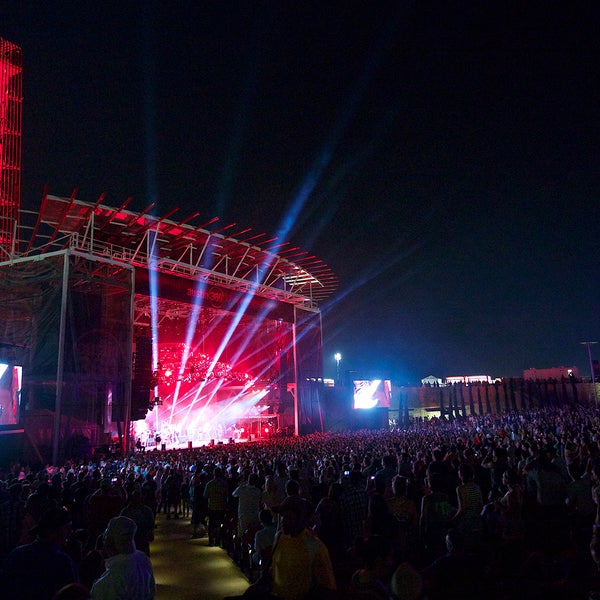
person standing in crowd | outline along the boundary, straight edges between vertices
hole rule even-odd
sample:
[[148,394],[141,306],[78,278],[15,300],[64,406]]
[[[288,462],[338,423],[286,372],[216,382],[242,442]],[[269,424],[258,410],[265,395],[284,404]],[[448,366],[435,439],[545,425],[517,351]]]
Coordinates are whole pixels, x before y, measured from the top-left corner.
[[157,477],[158,490],[159,496],[158,513],[168,514],[169,510],[168,499],[168,491],[166,483],[171,474],[171,465],[166,465],[160,476]]
[[265,482],[263,488],[261,499],[261,503],[263,507],[269,509],[274,505],[278,504],[277,497],[277,486],[275,482],[273,473],[268,473],[265,478]]
[[16,546],[20,538],[25,511],[25,502],[22,497],[23,487],[19,481],[11,485],[8,489],[8,497],[0,506],[0,559],[6,556],[9,551]]
[[207,475],[205,471],[201,469],[197,464],[190,481],[191,522],[192,528],[191,538],[195,539],[199,538],[206,534],[205,521],[208,514],[208,503],[207,499],[204,495],[204,491],[206,483]]
[[573,461],[567,467],[569,479],[567,486],[567,497],[566,501],[567,505],[571,532],[572,537],[582,546],[585,540],[586,540],[596,515],[596,506],[593,499],[591,478],[588,473],[582,473],[578,462]]
[[217,466],[213,472],[213,478],[207,482],[204,491],[204,496],[207,500],[208,518],[208,540],[209,546],[219,545],[221,541],[221,529],[224,522],[228,496],[228,487],[221,468]]
[[339,500],[343,526],[343,530],[346,544],[352,545],[356,537],[362,537],[364,533],[365,522],[367,517],[368,503],[368,496],[362,484],[362,473],[356,470],[349,473],[347,483],[341,495]]
[[65,508],[51,508],[44,512],[32,532],[36,539],[32,542],[18,547],[11,551],[4,561],[0,573],[0,583],[1,597],[6,600],[50,600],[56,592],[69,583],[78,583],[78,573],[77,566],[70,556],[64,551],[71,531],[71,516]]
[[360,566],[352,575],[350,581],[350,588],[352,597],[367,598],[374,600],[389,600],[391,596],[389,585],[391,575],[390,568],[392,561],[392,550],[389,542],[380,536],[367,536],[363,539],[357,540],[356,549],[357,558]]
[[404,528],[412,533],[416,532],[418,524],[418,513],[415,501],[408,497],[408,481],[406,477],[402,475],[396,475],[392,481],[392,486],[393,496],[386,500],[390,512],[402,523]]
[[274,488],[274,498],[272,501],[272,505],[281,504],[286,497],[286,485],[289,479],[286,463],[280,461],[277,465],[275,474],[273,478]]
[[433,472],[426,479],[428,490],[423,497],[421,503],[421,512],[419,525],[422,545],[425,552],[426,559],[431,561],[443,554],[445,547],[445,537],[450,525],[451,520],[457,510],[450,504],[448,495],[443,490],[441,473]]
[[436,474],[441,486],[441,490],[450,496],[455,493],[455,488],[458,482],[450,461],[445,459],[445,454],[443,448],[437,447],[431,451],[431,460],[426,469],[426,475],[429,476]]
[[94,600],[119,600],[123,599],[148,600],[153,600],[156,590],[156,585],[151,562],[146,554],[136,549],[134,538],[137,526],[133,520],[123,515],[110,520],[103,536],[104,549],[106,556],[105,563],[106,571],[92,584],[91,595]]
[[397,457],[392,454],[387,454],[383,456],[382,462],[383,466],[375,473],[376,477],[383,479],[384,485],[384,498],[389,498],[393,496],[392,485],[392,481],[398,472]]
[[340,505],[340,498],[343,490],[341,484],[336,481],[330,484],[327,496],[320,499],[315,510],[315,521],[314,530],[318,537],[326,544],[331,558],[334,563],[338,562],[344,554],[345,549],[343,541],[343,536],[339,534],[343,530],[342,521],[342,517]]
[[537,457],[530,462],[526,468],[526,490],[530,497],[535,500],[531,517],[541,545],[545,546],[564,543],[568,536],[567,485],[558,468],[551,462],[549,450],[542,449],[538,452]]
[[[390,512],[388,506],[382,493],[374,493],[369,498],[368,505],[367,518],[365,524],[365,536],[370,538],[376,536],[386,540],[396,556],[405,554],[404,544],[404,540],[400,534],[400,523]],[[382,479],[382,487],[384,490],[384,483]]]
[[265,564],[265,562],[270,560],[275,537],[277,531],[277,527],[273,520],[273,515],[270,509],[262,509],[259,514],[259,517],[262,528],[257,531],[254,537],[252,560],[255,566],[260,566]]
[[500,490],[502,489],[502,479],[503,473],[509,469],[508,455],[505,448],[499,446],[489,445],[487,454],[483,458],[481,462],[481,467],[488,470],[490,479],[489,482],[490,488],[494,488]]
[[93,539],[97,537],[104,531],[109,520],[113,517],[117,516],[126,503],[127,495],[119,477],[114,476],[111,479],[107,477],[101,480],[99,489],[94,492],[87,500],[88,514],[90,531]]
[[260,526],[259,515],[261,508],[261,498],[262,492],[259,476],[252,472],[248,477],[247,481],[242,483],[233,491],[232,496],[238,499],[238,535],[242,538],[247,529],[252,528],[257,528]]
[[309,592],[324,600],[336,597],[336,582],[329,554],[325,544],[305,527],[310,513],[310,506],[308,501],[298,496],[294,495],[287,497],[281,505],[273,507],[273,511],[281,517],[281,530],[276,538],[272,555],[272,594],[277,597],[293,600],[305,598]]
[[178,519],[180,515],[181,491],[181,487],[182,477],[178,469],[172,468],[162,487],[163,494],[166,494],[166,514],[168,519],[172,516],[176,519]]
[[456,489],[457,509],[451,521],[451,525],[456,528],[463,535],[466,549],[470,550],[474,549],[481,540],[483,527],[481,515],[483,507],[483,499],[481,489],[474,481],[474,474],[473,469],[469,463],[461,463],[459,467],[458,472],[461,483]]
[[190,479],[189,475],[181,478],[180,487],[180,494],[181,502],[180,500],[181,516],[184,518],[190,517],[191,511]]
[[445,537],[446,553],[438,557],[428,566],[422,572],[425,592],[428,599],[432,600],[452,598],[469,599],[475,600],[481,598],[484,590],[481,577],[475,575],[481,571],[481,567],[473,557],[465,552],[464,537],[460,532],[454,529],[449,529]]
[[146,506],[150,507],[155,517],[156,517],[158,500],[157,496],[158,494],[158,486],[155,480],[153,472],[148,472],[141,486],[143,501]]
[[133,489],[129,496],[129,500],[126,506],[121,510],[120,515],[125,516],[133,520],[137,526],[135,538],[136,548],[141,551],[150,556],[150,544],[154,539],[155,518],[151,508],[147,506],[143,503],[140,485],[136,483]]
[[413,499],[408,497],[408,481],[406,477],[402,475],[396,475],[392,481],[392,488],[393,496],[387,499],[386,503],[390,512],[398,522],[398,545],[411,556],[415,555],[417,550],[418,514],[416,503]]

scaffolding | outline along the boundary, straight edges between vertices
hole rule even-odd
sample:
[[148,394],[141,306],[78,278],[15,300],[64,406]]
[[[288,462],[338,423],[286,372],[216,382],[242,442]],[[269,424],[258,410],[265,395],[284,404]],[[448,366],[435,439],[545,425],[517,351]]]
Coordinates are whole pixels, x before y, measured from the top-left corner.
[[16,229],[19,223],[21,169],[22,104],[22,53],[19,47],[8,41],[0,38],[0,261],[4,259],[14,251],[13,245]]
[[69,455],[76,440],[87,439],[92,446],[102,444],[114,423],[120,431],[114,433],[126,443],[131,398],[134,270],[129,266],[66,249],[40,257],[24,258],[0,265],[0,364],[22,366],[23,380],[20,392],[20,408],[25,427],[38,455],[51,456],[53,464]]

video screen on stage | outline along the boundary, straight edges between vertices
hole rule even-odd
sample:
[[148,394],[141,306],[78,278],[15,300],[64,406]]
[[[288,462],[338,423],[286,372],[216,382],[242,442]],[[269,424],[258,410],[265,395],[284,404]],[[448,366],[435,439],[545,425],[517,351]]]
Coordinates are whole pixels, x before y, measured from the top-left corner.
[[0,362],[0,425],[15,425],[19,423],[19,409],[22,378],[22,367]]
[[353,380],[353,387],[354,394],[353,399],[353,409],[390,408],[391,400],[391,380],[369,379],[371,380]]

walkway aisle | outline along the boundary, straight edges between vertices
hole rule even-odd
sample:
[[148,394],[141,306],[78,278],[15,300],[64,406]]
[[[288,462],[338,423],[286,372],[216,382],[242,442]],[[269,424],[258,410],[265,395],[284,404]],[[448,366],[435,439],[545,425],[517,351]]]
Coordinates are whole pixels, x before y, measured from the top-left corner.
[[188,518],[173,519],[167,520],[163,514],[157,516],[157,527],[155,531],[155,539],[151,544],[151,559],[157,584],[156,600],[223,600],[224,596],[241,595],[249,585],[247,579],[225,551],[218,547],[208,547],[208,538],[191,539],[191,528]]

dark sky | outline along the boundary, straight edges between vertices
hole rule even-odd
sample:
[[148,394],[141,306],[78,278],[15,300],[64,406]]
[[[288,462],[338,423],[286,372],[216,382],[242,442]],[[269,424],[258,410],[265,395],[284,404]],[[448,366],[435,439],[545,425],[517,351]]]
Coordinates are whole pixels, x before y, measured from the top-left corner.
[[177,220],[199,210],[203,222],[214,216],[300,245],[328,263],[340,278],[340,287],[323,309],[325,374],[335,375],[334,351],[343,353],[341,369],[388,376],[401,385],[427,375],[520,375],[524,369],[576,365],[587,376],[590,364],[581,341],[600,341],[600,144],[600,10],[597,2],[346,2],[336,1],[66,2],[18,0],[0,4],[0,35],[23,47],[24,60],[23,207],[38,208],[45,183],[55,195],[69,196],[76,186],[81,200],[95,201],[103,191],[113,206],[133,195],[131,208],[141,210],[156,199],[159,216],[178,205]]

